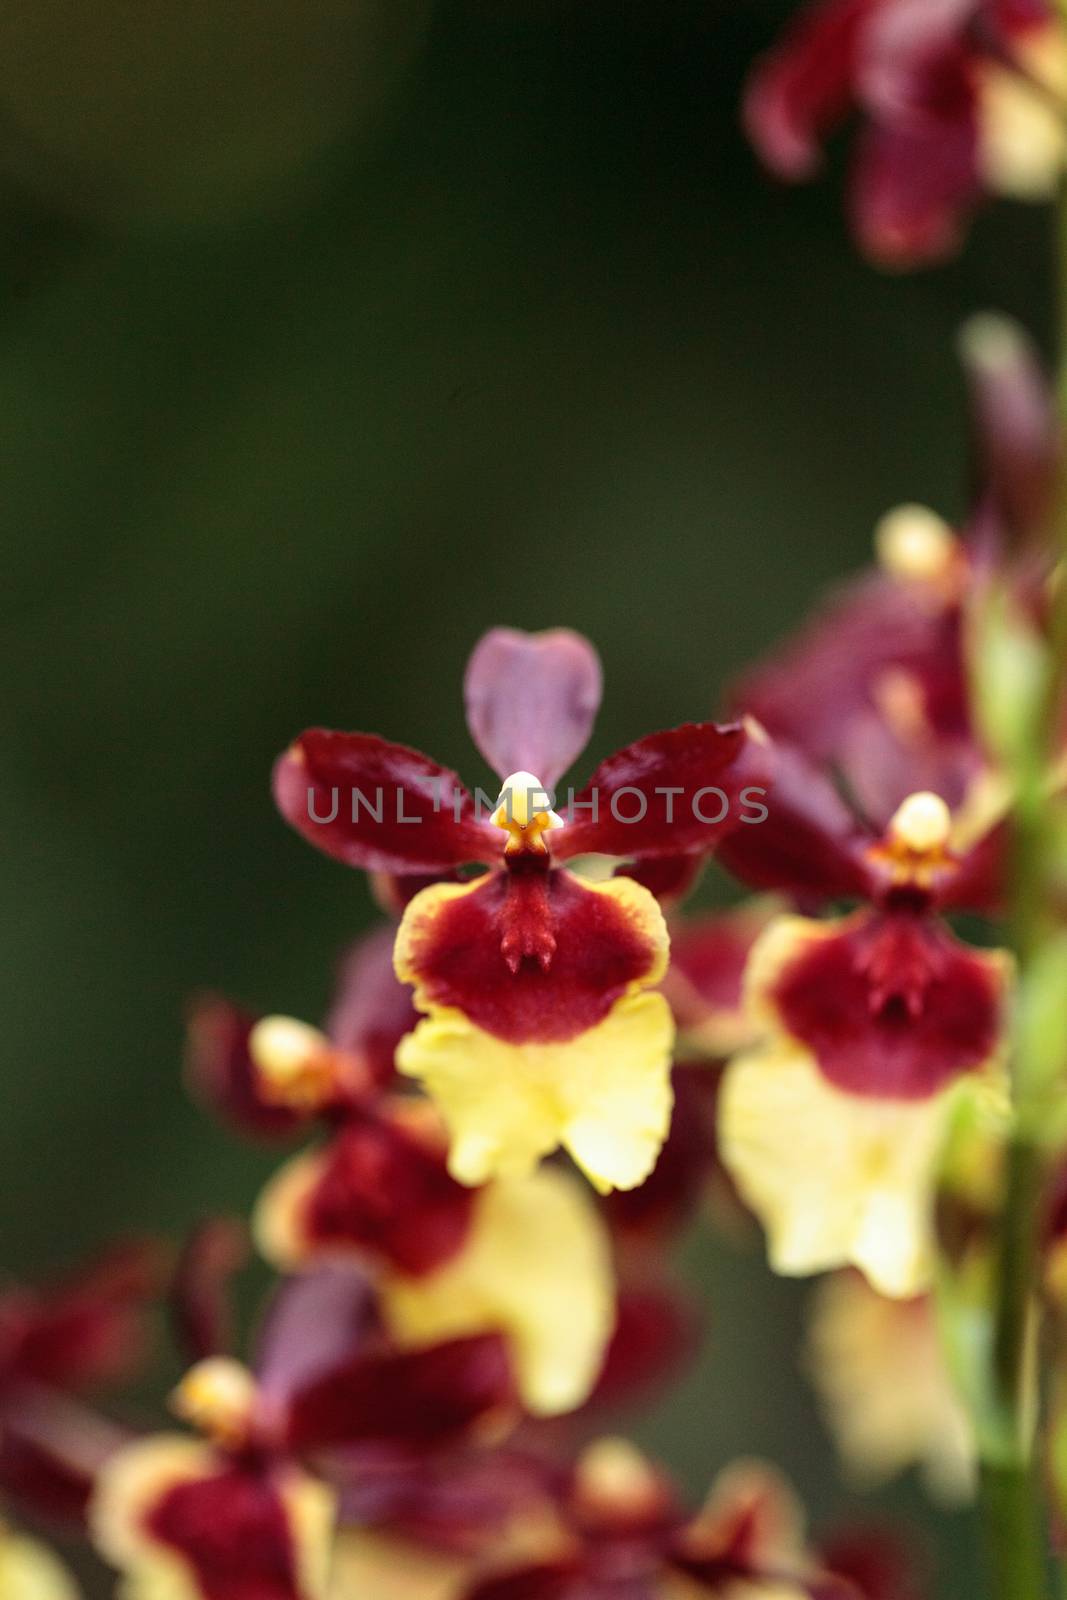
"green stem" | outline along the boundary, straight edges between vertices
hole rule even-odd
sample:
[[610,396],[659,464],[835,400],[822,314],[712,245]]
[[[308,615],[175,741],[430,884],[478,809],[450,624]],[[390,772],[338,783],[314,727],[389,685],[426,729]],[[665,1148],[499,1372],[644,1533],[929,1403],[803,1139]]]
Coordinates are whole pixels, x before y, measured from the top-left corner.
[[[1037,1234],[1043,1167],[1034,1132],[1034,1070],[1018,1037],[1013,1062],[1014,1127],[1008,1151],[1004,1206],[1000,1220],[991,1347],[984,1417],[978,1418],[983,1519],[995,1600],[1041,1600],[1049,1591],[1042,1499],[1034,1465],[1032,1443],[1036,1390],[1037,1313],[1034,1289],[1039,1268]],[[1017,795],[1013,818],[1011,937],[1017,960],[1020,990],[1024,991],[1049,928],[1053,925],[1050,821],[1046,774],[1059,720],[1063,665],[1067,658],[1067,580],[1062,578],[1053,612],[1039,704],[1035,704],[1031,746],[1016,773]],[[1060,335],[1056,395],[1060,422],[1067,422],[1067,189],[1064,185],[1056,209],[1056,309]],[[1060,553],[1067,550],[1067,470],[1061,472],[1054,512],[1053,539]],[[1067,0],[1058,1],[1067,22]]]
[[1032,1428],[1035,1321],[1033,1298],[1037,1250],[1035,1219],[1039,1203],[1042,1167],[1039,1153],[1020,1131],[1009,1146],[1007,1194],[1001,1226],[999,1261],[999,1299],[993,1351],[994,1391],[1003,1425],[1001,1437],[1007,1460],[1024,1465],[1029,1458]]
[[1032,1535],[1036,1497],[1031,1469],[1027,1465],[999,1466],[984,1464],[981,1473],[983,1523],[995,1600],[1025,1600],[1045,1594],[1045,1568],[1041,1543]]
[[1032,1447],[1036,1329],[1033,1294],[1036,1253],[1035,1219],[1040,1191],[1041,1163],[1036,1148],[1020,1132],[1009,1146],[1005,1203],[1001,1218],[988,1406],[979,1431],[983,1523],[995,1600],[1040,1600],[1048,1593],[1041,1495],[1034,1468]]

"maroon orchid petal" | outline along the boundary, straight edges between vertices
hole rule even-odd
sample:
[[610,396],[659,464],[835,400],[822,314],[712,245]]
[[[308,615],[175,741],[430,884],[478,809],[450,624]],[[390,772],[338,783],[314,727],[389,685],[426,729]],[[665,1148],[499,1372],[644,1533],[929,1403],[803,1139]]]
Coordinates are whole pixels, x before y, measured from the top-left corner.
[[199,1591],[205,1600],[301,1600],[306,1591],[300,1575],[289,1513],[271,1472],[236,1465],[207,1477],[179,1482],[165,1491],[145,1520],[149,1535],[179,1554],[193,1571]]
[[862,913],[835,932],[800,940],[767,989],[788,1032],[808,1046],[828,1080],[853,1094],[906,1099],[930,1096],[962,1073],[983,1066],[994,1054],[1002,1029],[1006,973],[997,958],[962,945],[940,923],[904,912],[883,914]]
[[269,1306],[259,1331],[254,1365],[264,1401],[275,1408],[284,1408],[295,1394],[319,1381],[323,1376],[350,1364],[358,1355],[372,1347],[380,1332],[375,1293],[368,1275],[351,1265],[323,1267],[288,1279],[279,1288]]
[[212,1218],[204,1221],[190,1234],[180,1255],[171,1289],[171,1309],[179,1346],[189,1365],[210,1356],[232,1353],[234,1318],[230,1291],[233,1278],[246,1265],[249,1249],[247,1229],[240,1220],[232,1218]]
[[500,626],[487,633],[476,647],[468,664],[464,687],[468,726],[477,748],[502,780],[518,771],[532,772],[543,784],[553,787],[587,744],[603,692],[600,662],[592,645],[582,636],[566,628],[531,634]]
[[846,115],[854,99],[854,81],[861,35],[878,0],[825,0],[804,8],[773,50],[759,63],[748,85],[744,106],[745,129],[761,158],[778,176],[792,181],[807,178],[819,167],[821,141]]
[[674,1102],[670,1132],[650,1176],[637,1189],[614,1191],[601,1200],[611,1228],[624,1241],[652,1241],[676,1234],[692,1219],[716,1164],[716,1119],[717,1075],[710,1067],[675,1065],[672,1074]]
[[190,1011],[187,1024],[185,1068],[186,1084],[193,1097],[224,1122],[246,1136],[267,1139],[291,1138],[308,1120],[298,1112],[266,1101],[260,1091],[258,1074],[249,1052],[249,1038],[258,1018],[220,997],[209,996],[195,1002]]
[[458,1008],[478,1027],[511,1042],[567,1040],[599,1023],[630,986],[647,978],[661,960],[664,927],[654,904],[645,897],[615,893],[623,884],[587,885],[567,871],[546,870],[545,857],[526,859],[512,871],[490,873],[459,893],[430,891],[411,907],[397,943],[397,966],[407,981],[417,985],[419,1004]]
[[447,1148],[397,1119],[369,1115],[351,1121],[327,1144],[314,1183],[303,1201],[299,1230],[309,1252],[335,1253],[345,1249],[372,1257],[406,1275],[418,1275],[432,1271],[454,1256],[466,1241],[472,1220],[475,1191],[455,1182],[446,1169]]
[[62,1522],[81,1523],[97,1475],[107,1458],[128,1440],[127,1433],[83,1406],[52,1390],[28,1386],[9,1392],[0,1403],[0,1493],[31,1514]]
[[767,817],[763,822],[736,829],[723,843],[718,857],[725,868],[753,889],[779,889],[805,899],[827,900],[842,897],[864,897],[872,890],[873,878],[865,853],[870,840],[830,782],[810,764],[799,751],[778,743],[773,750],[773,761],[766,799]]
[[507,1339],[503,1335],[489,1334],[452,1339],[427,1348],[402,1352],[384,1351],[359,1356],[348,1365],[326,1373],[291,1396],[285,1437],[290,1448],[298,1451],[375,1440],[439,1443],[463,1435],[491,1416],[518,1409],[518,1405]]
[[393,963],[394,928],[384,926],[354,944],[343,959],[326,1028],[333,1045],[364,1060],[376,1084],[386,1087],[395,1075],[394,1056],[399,1040],[415,1026],[418,1018],[411,1001],[410,989],[396,978]]
[[82,1524],[94,1482],[94,1474],[72,1469],[66,1461],[58,1460],[35,1440],[24,1438],[17,1428],[5,1426],[0,1433],[0,1494],[22,1511],[51,1521],[78,1526]]
[[959,735],[967,730],[966,691],[957,606],[938,604],[927,588],[876,573],[858,578],[841,587],[796,634],[741,679],[731,692],[730,704],[753,715],[772,737],[802,750],[816,765],[841,761],[857,718],[886,714],[886,701],[904,694],[933,733]]
[[474,801],[456,775],[420,753],[374,736],[313,729],[304,732],[274,766],[274,798],[285,820],[308,841],[327,854],[351,866],[388,873],[435,873],[466,863],[496,860],[500,853],[500,835],[487,823],[476,820]]
[[553,855],[560,859],[596,852],[636,859],[708,850],[745,818],[745,797],[751,789],[754,800],[762,799],[763,762],[761,752],[741,723],[724,725],[690,724],[648,736],[606,758],[596,769],[587,785],[568,807],[567,827],[552,837]]
[[1061,445],[1050,388],[1035,347],[1023,328],[1006,318],[983,314],[972,319],[964,328],[960,349],[970,393],[974,457],[979,489],[991,501],[1002,534],[1016,542],[1031,539],[1042,530],[1050,505]]
[[585,1415],[646,1405],[680,1376],[697,1353],[703,1328],[702,1311],[694,1300],[669,1287],[649,1287],[622,1288],[617,1299],[615,1328],[596,1385],[581,1411]]
[[902,268],[935,263],[953,254],[961,242],[965,218],[980,197],[976,126],[973,118],[926,126],[870,125],[861,133],[851,185],[850,210],[857,239],[868,256],[884,266]]
[[33,1382],[72,1392],[112,1383],[128,1376],[144,1358],[148,1341],[146,1309],[163,1285],[166,1255],[155,1241],[138,1241],[116,1246],[85,1271],[43,1291],[15,1289],[0,1293],[0,1386],[13,1382]]
[[981,181],[978,166],[978,116],[971,25],[981,0],[899,0],[874,12],[858,60],[858,93],[871,118],[860,139],[852,185],[851,210],[860,242],[873,257],[888,265],[910,265],[942,258],[958,245],[965,215],[981,195]]

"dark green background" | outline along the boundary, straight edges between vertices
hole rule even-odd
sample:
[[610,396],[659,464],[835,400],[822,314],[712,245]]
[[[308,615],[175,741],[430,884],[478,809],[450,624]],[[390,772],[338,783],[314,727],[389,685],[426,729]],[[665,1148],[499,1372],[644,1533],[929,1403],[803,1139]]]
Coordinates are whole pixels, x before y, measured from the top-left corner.
[[[485,0],[441,5],[421,34],[418,0],[259,0],[96,4],[75,12],[53,0],[0,20],[0,434],[5,556],[0,639],[0,997],[5,1063],[0,1083],[1,1249],[11,1271],[41,1271],[122,1227],[181,1229],[204,1210],[245,1207],[272,1162],[210,1127],[183,1097],[178,1074],[183,1002],[204,986],[304,1016],[320,1013],[335,952],[372,914],[363,882],[301,845],[273,815],[267,784],[272,756],[310,721],[388,732],[488,781],[463,732],[458,680],[470,645],[492,623],[576,625],[602,649],[608,690],[592,753],[713,708],[726,676],[796,620],[823,584],[865,558],[875,516],[905,497],[959,513],[966,494],[965,420],[951,340],[963,314],[993,304],[1045,326],[1047,217],[1008,207],[983,217],[962,263],[908,279],[882,277],[855,259],[841,226],[839,172],[809,191],[779,191],[759,173],[736,128],[739,81],[789,7],[756,0]],[[801,1289],[771,1280],[758,1257],[700,1244],[691,1256],[711,1308],[709,1359],[649,1431],[694,1489],[737,1452],[772,1455],[794,1476],[820,1521],[844,1509],[794,1356]],[[939,1596],[970,1600],[969,1523],[943,1530]],[[922,1512],[917,1493],[864,1502]]]

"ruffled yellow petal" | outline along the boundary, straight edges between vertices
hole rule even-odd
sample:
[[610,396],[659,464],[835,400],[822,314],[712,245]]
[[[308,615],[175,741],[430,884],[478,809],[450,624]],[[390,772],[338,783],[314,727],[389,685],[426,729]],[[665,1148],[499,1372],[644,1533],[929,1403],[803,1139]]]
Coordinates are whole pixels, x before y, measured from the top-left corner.
[[953,1386],[941,1350],[933,1305],[926,1299],[901,1303],[878,1296],[858,1274],[836,1274],[818,1286],[813,1300],[808,1342],[808,1367],[821,1398],[828,1423],[850,1476],[864,1487],[886,1481],[912,1464],[919,1464],[930,1491],[940,1500],[959,1503],[974,1493],[975,1447],[971,1425]]
[[79,1600],[79,1591],[66,1568],[47,1548],[35,1540],[0,1529],[0,1600]]
[[586,1398],[597,1376],[614,1323],[614,1280],[607,1232],[588,1194],[572,1176],[545,1168],[526,1178],[493,1182],[478,1196],[469,1242],[457,1257],[432,1274],[420,1277],[389,1276],[381,1285],[382,1308],[389,1331],[404,1345],[419,1346],[470,1333],[499,1329],[510,1337],[521,1395],[529,1411],[545,1416],[572,1410]]
[[401,1043],[396,1060],[401,1073],[421,1080],[439,1108],[450,1135],[449,1170],[468,1186],[529,1173],[541,1158],[562,1145],[600,1191],[635,1188],[649,1175],[669,1129],[672,1101],[670,1070],[673,1024],[669,1008],[661,994],[646,992],[619,1000],[602,1023],[566,1043],[512,1045],[477,1028],[457,1011],[440,1011],[420,1023]]
[[893,1101],[848,1095],[827,1083],[805,1051],[780,1040],[735,1059],[725,1073],[721,1092],[719,1129],[721,1154],[742,1195],[766,1227],[771,1264],[782,1275],[803,1275],[849,1264],[859,1267],[881,1293],[898,1297],[913,1295],[927,1286],[933,1260],[931,1211],[937,1159],[947,1126],[953,1090],[919,1101]]

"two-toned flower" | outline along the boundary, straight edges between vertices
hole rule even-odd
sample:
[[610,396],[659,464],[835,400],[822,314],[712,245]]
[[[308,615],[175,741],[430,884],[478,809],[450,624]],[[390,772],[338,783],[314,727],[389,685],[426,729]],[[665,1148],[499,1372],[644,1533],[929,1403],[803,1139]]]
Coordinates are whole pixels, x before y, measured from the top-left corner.
[[652,864],[704,852],[743,820],[747,794],[760,788],[752,741],[743,725],[692,724],[650,736],[602,761],[587,784],[564,803],[551,791],[587,741],[600,696],[599,664],[588,643],[563,629],[537,636],[498,628],[481,640],[465,678],[468,719],[476,744],[503,780],[499,795],[483,808],[453,774],[421,754],[370,735],[309,730],[280,758],[274,790],[283,815],[306,839],[345,863],[381,873],[454,875],[474,863],[487,869],[472,879],[431,884],[409,901],[396,939],[396,968],[425,1018],[398,1051],[399,1070],[425,1084],[449,1127],[451,1172],[464,1184],[523,1175],[561,1144],[600,1189],[636,1186],[650,1172],[669,1125],[672,1024],[667,1003],[655,991],[667,963],[667,931],[655,896],[629,875],[594,882],[563,865],[592,853]]
[[952,813],[941,796],[923,791],[908,797],[880,833],[851,811],[832,784],[796,751],[779,745],[768,818],[756,853],[742,839],[726,845],[725,862],[741,878],[790,893],[811,907],[843,900],[861,901],[858,911],[824,920],[788,915],[773,921],[753,948],[747,975],[750,1008],[764,1030],[760,1044],[734,1058],[726,1073],[720,1099],[720,1149],[742,1195],[764,1223],[775,1269],[793,1275],[853,1263],[886,1295],[911,1296],[925,1286],[932,1266],[932,1208],[938,1161],[955,1097],[963,1084],[997,1095],[1011,964],[1005,953],[972,948],[953,936],[941,913],[962,907],[983,910],[995,901],[1004,828],[985,814]]
[[114,1451],[99,1471],[88,1515],[98,1551],[125,1575],[127,1594],[146,1600],[165,1593],[172,1600],[322,1600],[328,1587],[338,1498],[327,1468],[353,1446],[378,1443],[430,1449],[464,1438],[514,1412],[516,1401],[504,1342],[495,1336],[452,1339],[420,1352],[400,1350],[384,1335],[373,1289],[365,1276],[350,1269],[325,1269],[284,1283],[264,1322],[251,1369],[226,1354],[204,1355],[189,1371],[172,1396],[173,1409],[201,1436],[155,1433]]
[[[505,1338],[522,1403],[532,1414],[549,1415],[572,1410],[587,1397],[597,1377],[615,1322],[615,1293],[609,1237],[586,1187],[572,1174],[547,1167],[520,1177],[496,1179],[476,1188],[461,1185],[447,1170],[447,1142],[435,1109],[427,1102],[393,1095],[370,1102],[332,1103],[326,1142],[287,1163],[268,1185],[256,1208],[255,1231],[261,1251],[276,1267],[290,1271],[317,1262],[349,1258],[363,1263],[374,1275],[382,1324],[400,1348],[417,1350],[459,1336],[493,1332]],[[252,1040],[253,1054],[269,1070],[279,1019],[267,1019]]]
[[523,1403],[534,1415],[570,1411],[587,1397],[596,1379],[616,1317],[610,1238],[586,1186],[572,1173],[548,1168],[474,1188],[459,1183],[447,1168],[448,1144],[440,1118],[430,1101],[382,1081],[389,1065],[385,1052],[370,1070],[367,1035],[383,1043],[397,992],[409,1004],[390,968],[382,982],[374,959],[381,940],[375,933],[348,958],[342,996],[331,1015],[329,1034],[289,1017],[237,1018],[233,1009],[213,1001],[206,1014],[214,1038],[225,1021],[232,1048],[205,1050],[204,1010],[192,1017],[191,1059],[202,1083],[206,1067],[222,1056],[227,1071],[215,1075],[217,1102],[238,1106],[241,1124],[260,1130],[282,1116],[286,1131],[322,1132],[317,1143],[285,1162],[263,1193],[255,1210],[254,1233],[262,1254],[279,1270],[292,1272],[329,1262],[355,1262],[374,1277],[383,1325],[400,1348],[418,1349],[461,1335],[489,1332],[505,1335]]

